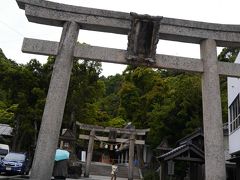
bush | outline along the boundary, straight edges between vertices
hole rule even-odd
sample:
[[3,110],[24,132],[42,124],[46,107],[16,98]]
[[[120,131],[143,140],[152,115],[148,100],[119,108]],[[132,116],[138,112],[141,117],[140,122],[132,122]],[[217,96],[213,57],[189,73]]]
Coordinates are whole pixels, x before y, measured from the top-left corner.
[[159,180],[159,174],[156,172],[151,170],[147,170],[149,171],[145,172],[144,176],[144,180]]

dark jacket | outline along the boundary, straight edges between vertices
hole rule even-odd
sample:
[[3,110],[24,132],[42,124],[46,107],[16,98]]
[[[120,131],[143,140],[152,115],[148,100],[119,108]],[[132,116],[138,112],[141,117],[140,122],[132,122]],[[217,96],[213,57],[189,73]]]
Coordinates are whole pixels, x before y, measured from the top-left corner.
[[53,174],[54,177],[67,177],[68,175],[68,160],[63,160],[59,161],[55,161],[54,165]]

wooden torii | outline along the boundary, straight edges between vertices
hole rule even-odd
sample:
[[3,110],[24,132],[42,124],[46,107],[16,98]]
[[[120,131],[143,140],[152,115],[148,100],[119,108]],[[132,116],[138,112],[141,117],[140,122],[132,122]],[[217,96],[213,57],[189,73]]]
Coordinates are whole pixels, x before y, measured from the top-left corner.
[[[219,79],[219,75],[236,77],[240,77],[240,65],[231,63],[218,62],[216,46],[229,47],[240,47],[240,25],[228,25],[208,23],[161,17],[142,16],[134,14],[73,6],[50,2],[43,0],[16,0],[20,8],[25,10],[28,21],[47,25],[63,27],[60,42],[55,42],[25,38],[23,43],[22,52],[56,56],[56,59],[51,79],[44,111],[31,173],[30,179],[39,180],[48,180],[51,178],[54,160],[55,151],[57,144],[67,95],[73,60],[74,57],[83,59],[124,64],[145,65],[151,67],[158,68],[175,69],[194,72],[202,74],[202,91],[205,156],[205,180],[225,180],[226,177],[222,125],[222,116]],[[127,50],[89,46],[76,45],[79,29],[98,31],[129,35],[128,47]],[[198,59],[156,54],[156,46],[159,39],[200,44],[201,59]]]
[[[120,143],[124,143],[128,141],[129,145],[129,152],[128,173],[128,179],[133,179],[133,174],[134,162],[133,164],[134,158],[134,150],[135,144],[144,145],[145,141],[141,139],[137,139],[137,137],[146,135],[147,134],[145,133],[150,131],[150,129],[131,129],[121,128],[105,127],[93,125],[84,124],[77,122],[77,126],[78,125],[80,129],[90,131],[90,135],[80,134],[78,139],[82,139],[89,140],[87,155],[86,165],[84,177],[89,177],[90,165],[91,165],[93,150],[94,144],[94,140],[109,142]],[[98,136],[94,133],[101,132],[109,133],[114,132],[115,135],[120,134],[125,134],[129,136],[129,138],[120,138],[114,137],[112,138],[104,136]]]

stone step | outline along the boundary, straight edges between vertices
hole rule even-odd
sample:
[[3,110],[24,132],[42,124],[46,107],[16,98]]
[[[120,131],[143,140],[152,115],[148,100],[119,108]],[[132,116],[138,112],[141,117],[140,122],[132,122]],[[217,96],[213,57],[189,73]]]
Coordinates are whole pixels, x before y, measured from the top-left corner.
[[[92,162],[90,168],[90,175],[107,176],[111,176],[111,165],[109,164],[100,163],[96,163]],[[117,164],[118,168],[118,170],[117,177],[124,178],[128,178],[128,166],[125,164]],[[134,173],[133,175],[134,179],[140,179],[139,170],[138,168],[134,167]]]

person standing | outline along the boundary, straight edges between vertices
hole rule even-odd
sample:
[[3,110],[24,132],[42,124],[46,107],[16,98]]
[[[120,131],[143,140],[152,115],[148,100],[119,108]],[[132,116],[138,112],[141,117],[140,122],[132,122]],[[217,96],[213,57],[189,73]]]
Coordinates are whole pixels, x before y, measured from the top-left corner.
[[55,156],[55,160],[54,164],[53,173],[54,179],[59,180],[65,180],[67,178],[68,174],[68,170],[69,162],[68,162],[70,154],[67,150],[59,149],[57,149],[56,152]]
[[55,161],[53,171],[53,175],[55,180],[66,180],[66,179],[68,175],[68,159],[64,159],[66,160]]
[[118,170],[118,166],[116,165],[115,164],[113,160],[112,167],[111,176],[111,180],[116,180],[116,178]]

